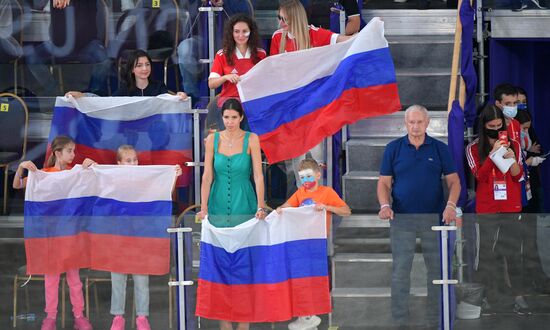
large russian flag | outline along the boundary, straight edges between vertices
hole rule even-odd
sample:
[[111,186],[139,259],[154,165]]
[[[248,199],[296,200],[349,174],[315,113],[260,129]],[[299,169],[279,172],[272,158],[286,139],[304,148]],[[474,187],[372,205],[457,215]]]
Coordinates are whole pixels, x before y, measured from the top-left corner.
[[[57,97],[49,137],[49,145],[58,134],[72,137],[77,142],[74,164],[80,164],[84,158],[90,158],[101,164],[116,164],[116,149],[123,144],[133,145],[138,152],[139,165],[173,165],[178,164],[182,167],[183,175],[178,178],[177,186],[189,186],[191,169],[184,164],[192,159],[192,116],[183,112],[190,109],[190,101],[180,101],[178,97],[165,94],[157,97],[83,97],[78,99]],[[51,153],[48,145],[47,156]]]
[[384,23],[378,18],[373,18],[365,28],[354,38],[343,43],[273,56],[261,61],[242,77],[237,87],[252,131],[259,135],[262,147],[268,159],[272,163],[295,157],[303,154],[327,137],[334,134],[343,126],[364,118],[388,114],[401,109],[398,93],[393,62],[384,33]]
[[280,216],[274,211],[263,221],[253,219],[233,228],[214,228],[206,219],[202,225],[201,250],[196,315],[211,319],[245,322],[267,322],[284,321],[296,316],[316,315],[330,313],[331,309],[329,290],[325,212],[315,212],[312,206],[297,208],[286,208]]
[[74,268],[88,268],[123,273],[160,275],[169,272],[170,242],[166,229],[171,225],[171,194],[175,179],[175,166],[129,166],[95,165],[87,170],[78,165],[71,170],[49,173],[38,171],[29,173],[25,198],[24,217],[24,234],[28,274],[52,274],[61,273]]

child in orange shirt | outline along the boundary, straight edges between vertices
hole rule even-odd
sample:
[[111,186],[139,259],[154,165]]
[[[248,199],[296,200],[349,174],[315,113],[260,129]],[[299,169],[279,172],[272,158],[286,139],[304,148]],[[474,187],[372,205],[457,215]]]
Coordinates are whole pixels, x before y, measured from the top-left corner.
[[[298,174],[302,185],[284,204],[277,208],[277,212],[281,213],[285,207],[296,207],[310,205],[315,205],[315,210],[320,211],[327,210],[326,226],[328,235],[330,228],[332,212],[333,213],[343,217],[351,215],[351,211],[349,207],[338,195],[332,188],[326,186],[318,185],[321,178],[321,171],[319,165],[314,159],[307,158],[300,162]],[[322,319],[315,315],[303,316],[292,322],[288,326],[289,330],[308,329],[315,329],[320,323]]]

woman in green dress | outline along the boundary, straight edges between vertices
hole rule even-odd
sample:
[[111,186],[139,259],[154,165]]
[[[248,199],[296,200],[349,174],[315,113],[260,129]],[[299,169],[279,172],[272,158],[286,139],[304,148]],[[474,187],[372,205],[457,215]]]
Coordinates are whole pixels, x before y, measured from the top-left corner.
[[[254,217],[261,219],[265,218],[264,185],[261,160],[261,153],[259,139],[256,134],[242,130],[239,125],[244,116],[242,106],[237,99],[229,99],[223,103],[221,111],[225,130],[211,134],[206,139],[206,148],[201,190],[201,210],[198,215],[202,220],[208,214],[208,220],[214,227],[234,227]],[[220,330],[232,329],[232,320],[220,320]],[[245,330],[249,328],[249,323],[239,323],[236,330]],[[255,185],[255,193],[250,178],[252,172]]]

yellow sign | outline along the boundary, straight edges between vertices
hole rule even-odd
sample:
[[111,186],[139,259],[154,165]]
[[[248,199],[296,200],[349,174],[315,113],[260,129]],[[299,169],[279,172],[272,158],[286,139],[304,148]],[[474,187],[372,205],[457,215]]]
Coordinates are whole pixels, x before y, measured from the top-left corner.
[[152,0],[152,8],[160,8],[160,0]]
[[198,215],[195,215],[195,223],[200,224],[202,223],[202,221]]
[[8,112],[9,110],[9,104],[7,103],[2,103],[0,106],[0,112]]

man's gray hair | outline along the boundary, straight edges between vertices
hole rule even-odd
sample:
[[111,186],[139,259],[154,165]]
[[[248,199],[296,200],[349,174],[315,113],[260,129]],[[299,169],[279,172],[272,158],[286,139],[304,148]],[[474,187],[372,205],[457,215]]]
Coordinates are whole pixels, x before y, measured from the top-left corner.
[[405,120],[407,120],[409,113],[410,113],[414,111],[419,111],[423,113],[425,115],[426,119],[429,119],[429,113],[426,107],[425,107],[421,105],[410,105],[405,111]]

